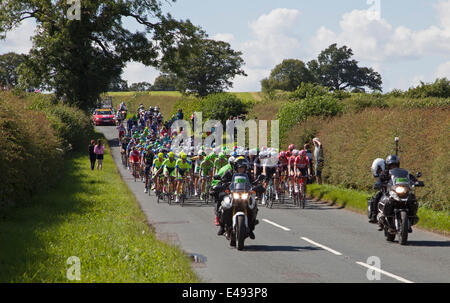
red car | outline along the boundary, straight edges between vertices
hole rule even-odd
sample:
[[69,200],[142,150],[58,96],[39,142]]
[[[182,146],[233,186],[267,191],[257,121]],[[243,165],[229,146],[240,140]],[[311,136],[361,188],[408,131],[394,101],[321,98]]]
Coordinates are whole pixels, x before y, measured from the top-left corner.
[[115,125],[116,123],[116,119],[113,110],[108,108],[109,109],[96,109],[93,115],[93,121],[94,125],[98,126],[99,125]]

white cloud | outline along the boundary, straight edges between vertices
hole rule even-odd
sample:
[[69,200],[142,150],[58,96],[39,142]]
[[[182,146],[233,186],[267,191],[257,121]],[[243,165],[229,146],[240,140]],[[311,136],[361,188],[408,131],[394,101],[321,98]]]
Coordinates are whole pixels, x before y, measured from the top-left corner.
[[234,35],[230,33],[219,33],[215,35],[210,38],[217,41],[223,41],[231,44],[234,40]]
[[123,71],[122,79],[128,81],[128,85],[131,85],[133,83],[143,82],[144,81],[153,84],[155,79],[161,73],[153,67],[148,67],[141,63],[137,62],[129,62]]
[[293,9],[279,8],[271,11],[269,14],[260,16],[257,20],[249,24],[255,38],[252,40],[241,43],[240,48],[243,52],[245,61],[249,68],[255,68],[264,69],[268,68],[272,69],[275,65],[280,63],[284,59],[294,57],[298,57],[301,50],[301,46],[300,39],[292,33],[292,28],[294,28],[300,14],[300,11]]
[[300,58],[304,52],[300,39],[292,30],[297,27],[296,25],[299,19],[300,11],[295,9],[277,8],[249,23],[249,27],[253,35],[252,39],[241,43],[232,42],[234,47],[243,53],[243,58],[246,64],[244,70],[248,75],[247,77],[239,76],[234,79],[234,85],[231,91],[260,91],[260,81],[269,75],[274,66],[282,62],[282,60],[289,58]]
[[369,11],[365,10],[353,10],[352,12],[344,14],[340,22],[340,32],[334,32],[324,27],[320,27],[312,41],[316,52],[319,52],[332,43],[345,44],[352,48],[357,59],[375,62],[384,62],[388,60],[392,61],[400,59],[407,59],[423,57],[423,56],[436,54],[447,55],[450,51],[450,0],[439,2],[435,7],[439,16],[440,24],[431,26],[425,29],[416,31],[403,26],[399,26],[395,28],[384,19],[380,18],[369,18]]
[[230,91],[237,92],[241,92],[260,91],[261,88],[260,83],[261,80],[269,76],[271,71],[270,69],[246,68],[247,77],[242,76],[238,76],[234,79],[233,84],[234,84]]
[[450,80],[450,61],[448,61],[438,66],[437,70],[435,73],[435,77],[438,78],[444,78],[444,77]]
[[11,52],[26,54],[29,52],[32,47],[32,43],[31,38],[34,34],[35,28],[36,30],[36,25],[34,21],[27,19],[29,20],[24,20],[22,24],[17,28],[12,31],[7,33],[5,40],[0,40],[0,54]]

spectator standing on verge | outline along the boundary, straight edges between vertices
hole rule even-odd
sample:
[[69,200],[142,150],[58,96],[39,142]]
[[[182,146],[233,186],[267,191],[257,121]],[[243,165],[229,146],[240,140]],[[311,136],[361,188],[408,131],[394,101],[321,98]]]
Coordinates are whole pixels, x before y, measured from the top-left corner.
[[101,139],[98,139],[97,144],[94,149],[94,151],[97,156],[97,170],[99,170],[99,166],[101,171],[102,169],[102,167],[104,152],[105,147],[102,143]]
[[323,146],[321,142],[320,143],[319,138],[314,138],[313,141],[315,147],[314,154],[315,172],[316,180],[317,184],[322,184],[322,180],[321,176],[323,167],[324,167]]
[[[312,166],[313,158],[313,154],[310,150],[309,148],[309,144],[305,144],[304,147],[305,152],[306,150],[308,161],[309,159],[309,166],[311,173],[313,170]],[[307,183],[310,184],[312,183],[312,179],[307,179]]]
[[95,147],[95,140],[91,140],[89,147],[89,153],[91,165],[91,170],[94,170],[95,166],[96,159],[96,155],[94,151]]

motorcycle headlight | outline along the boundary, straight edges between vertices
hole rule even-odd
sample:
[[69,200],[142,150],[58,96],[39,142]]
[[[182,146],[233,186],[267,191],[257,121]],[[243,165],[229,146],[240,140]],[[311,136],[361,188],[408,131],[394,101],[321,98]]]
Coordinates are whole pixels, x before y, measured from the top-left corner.
[[402,186],[398,186],[395,188],[395,192],[397,193],[399,197],[403,198],[407,197],[409,192],[409,188],[407,187]]
[[395,188],[395,192],[400,195],[406,194],[408,190],[408,189],[402,186],[398,186]]
[[237,199],[235,200],[240,199],[240,197],[239,193],[233,193],[233,199]]
[[244,193],[241,195],[241,199],[243,200],[247,200],[249,195],[248,193]]

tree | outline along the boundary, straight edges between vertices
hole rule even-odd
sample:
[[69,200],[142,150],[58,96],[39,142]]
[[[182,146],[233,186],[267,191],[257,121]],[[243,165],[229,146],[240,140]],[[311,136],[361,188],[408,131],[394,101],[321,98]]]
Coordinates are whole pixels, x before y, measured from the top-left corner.
[[[112,80],[120,75],[123,68],[127,62],[134,61],[157,67],[163,62],[173,69],[188,56],[198,40],[204,38],[204,32],[192,25],[190,21],[178,21],[162,11],[162,2],[157,0],[97,0],[81,1],[81,20],[70,20],[67,16],[72,4],[67,4],[67,0],[36,0],[32,1],[14,0],[2,0],[0,6],[0,38],[4,38],[4,33],[18,26],[23,20],[34,19],[38,27],[29,56],[20,69],[20,82],[33,87],[44,87],[55,91],[57,97],[64,97],[67,102],[85,109],[93,106],[101,93],[106,92]],[[123,26],[123,18],[132,18],[142,26],[143,30],[132,33]],[[173,61],[176,55],[177,61]]]
[[171,73],[164,73],[162,74],[161,74],[155,79],[154,84],[152,88],[152,91],[176,91],[178,86],[178,80],[175,74]]
[[231,117],[239,116],[244,115],[248,113],[248,109],[246,104],[233,94],[223,93],[219,93],[215,94],[211,94],[209,95],[201,101],[201,105],[204,119],[213,120],[218,120],[222,122],[223,127],[226,127],[226,121]]
[[127,81],[123,80],[120,75],[115,77],[114,77],[111,81],[108,88],[108,91],[115,92],[128,91],[128,85]]
[[231,49],[230,44],[225,42],[207,39],[203,39],[199,44],[197,51],[191,54],[185,63],[178,64],[179,69],[173,69],[163,66],[163,71],[170,71],[174,73],[179,80],[179,89],[184,92],[192,93],[202,97],[212,93],[219,93],[232,86],[231,79],[238,75],[247,76],[241,68],[245,61],[241,57],[242,53]]
[[146,82],[139,82],[137,83],[133,83],[129,88],[130,91],[151,91],[152,87],[152,85],[150,83]]
[[366,87],[380,91],[382,90],[382,84],[381,75],[373,70],[372,68],[360,67],[358,65],[358,61],[349,59],[353,56],[353,51],[345,46],[337,49],[337,44],[333,44],[320,53],[317,60],[313,60],[308,63],[309,69],[320,84],[329,87],[334,90],[357,89],[363,90]]
[[305,65],[301,60],[291,59],[285,59],[271,71],[270,77],[262,80],[261,83],[263,91],[271,91],[277,89],[288,91],[295,91],[301,83],[305,83],[314,82],[314,78],[311,73]]
[[19,75],[17,70],[20,64],[24,62],[26,55],[10,52],[2,55],[0,55],[0,86],[13,87],[17,87]]

